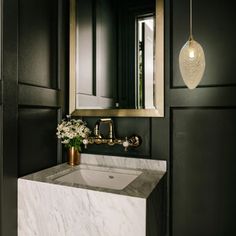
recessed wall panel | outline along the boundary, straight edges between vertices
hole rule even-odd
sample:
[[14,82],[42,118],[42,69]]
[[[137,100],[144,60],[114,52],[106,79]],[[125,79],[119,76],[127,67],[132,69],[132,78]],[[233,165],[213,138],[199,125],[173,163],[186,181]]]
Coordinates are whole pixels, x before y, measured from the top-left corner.
[[172,113],[172,183],[171,200],[172,208],[173,236],[179,236],[188,235],[195,236],[199,235],[204,236],[212,235],[216,236],[231,235],[235,228],[234,218],[236,206],[235,199],[236,199],[235,182],[236,164],[235,151],[236,129],[236,109],[213,109],[209,108],[197,109],[192,109],[174,109]]
[[18,133],[18,138],[19,154],[18,161],[19,165],[18,169],[19,173],[19,176],[21,176],[47,168],[57,164],[57,139],[56,135],[57,119],[57,109],[45,109],[37,108],[31,107],[33,108],[19,108]]
[[57,88],[57,18],[57,0],[36,0],[32,1],[26,0],[20,0],[19,3],[19,51],[18,57],[19,63],[19,81],[24,83],[36,85],[51,88]]

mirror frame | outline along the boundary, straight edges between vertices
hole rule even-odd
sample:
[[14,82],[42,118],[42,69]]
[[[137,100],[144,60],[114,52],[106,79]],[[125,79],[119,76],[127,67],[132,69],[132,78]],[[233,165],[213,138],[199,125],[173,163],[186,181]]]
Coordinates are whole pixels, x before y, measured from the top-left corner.
[[101,116],[124,117],[164,117],[164,0],[156,0],[156,16],[155,49],[155,72],[156,92],[156,109],[76,109],[76,0],[70,0],[70,20],[69,51],[70,56],[69,57],[69,113],[73,116]]

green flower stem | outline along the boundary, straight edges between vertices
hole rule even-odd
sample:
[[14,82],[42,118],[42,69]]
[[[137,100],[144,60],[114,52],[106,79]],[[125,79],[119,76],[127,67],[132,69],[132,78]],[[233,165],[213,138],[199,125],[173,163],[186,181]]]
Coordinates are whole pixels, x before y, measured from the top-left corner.
[[72,139],[71,139],[69,143],[64,145],[66,146],[64,147],[69,148],[74,147],[74,148],[80,152],[81,152],[81,146],[83,142],[83,139],[80,137],[76,137]]

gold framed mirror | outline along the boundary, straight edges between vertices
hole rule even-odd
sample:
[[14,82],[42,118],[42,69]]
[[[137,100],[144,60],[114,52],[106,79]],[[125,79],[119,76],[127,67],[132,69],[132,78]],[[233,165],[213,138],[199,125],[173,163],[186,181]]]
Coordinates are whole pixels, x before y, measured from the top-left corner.
[[[116,116],[123,117],[164,117],[164,0],[154,0],[155,7],[153,28],[154,28],[153,65],[153,81],[150,87],[144,85],[144,83],[138,84],[140,82],[134,82],[136,90],[134,93],[135,94],[134,105],[133,107],[124,108],[117,99],[114,103],[114,107],[109,106],[107,108],[102,105],[97,106],[84,106],[80,104],[80,101],[86,101],[86,99],[92,103],[102,100],[93,94],[88,96],[84,96],[85,93],[80,93],[83,95],[78,95],[78,91],[82,86],[79,87],[79,78],[88,77],[83,83],[87,83],[89,79],[93,77],[91,73],[87,75],[86,68],[78,64],[85,58],[78,57],[79,52],[84,56],[83,50],[84,45],[79,47],[78,42],[83,35],[83,32],[78,32],[78,13],[78,1],[82,2],[83,0],[70,0],[70,67],[69,100],[69,112],[74,116],[107,116],[116,117]],[[136,71],[135,72],[137,78],[140,78],[140,74],[144,74],[146,72],[139,72],[137,68],[145,66],[140,66],[140,63],[138,59],[139,48],[141,48],[139,40],[137,35],[141,35],[141,33],[135,31],[135,42],[133,42],[136,48],[134,54],[138,57],[133,60],[138,63],[134,66]],[[141,25],[145,27],[145,18],[148,22],[150,18],[150,14],[143,13],[140,18],[135,15],[137,22],[136,29],[142,29]],[[88,53],[87,58],[92,61],[89,65],[92,65],[94,55]],[[95,54],[98,65],[101,58],[101,56],[98,61],[98,53]],[[150,100],[150,97],[154,99],[150,102],[146,102],[146,100]],[[96,50],[98,51],[99,49],[95,41]],[[91,40],[91,44],[95,44],[93,38]],[[99,33],[95,32],[97,38],[99,37]],[[144,94],[149,94],[149,98],[144,96]],[[140,87],[142,88],[142,92],[138,93],[137,91],[140,91]],[[129,94],[130,87],[126,88]],[[96,11],[97,16],[100,12]],[[92,34],[95,30],[91,30]],[[87,31],[84,35],[88,35]],[[145,81],[140,79],[137,81]],[[103,47],[100,51],[105,49]],[[116,70],[118,71],[119,66]]]

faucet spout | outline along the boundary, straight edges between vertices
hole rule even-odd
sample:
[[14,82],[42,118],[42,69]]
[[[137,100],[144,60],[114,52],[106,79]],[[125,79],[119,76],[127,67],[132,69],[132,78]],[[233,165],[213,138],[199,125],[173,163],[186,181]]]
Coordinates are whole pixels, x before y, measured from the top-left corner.
[[103,123],[108,124],[109,126],[109,132],[108,137],[109,141],[108,144],[112,144],[114,139],[115,139],[114,130],[114,126],[113,122],[111,118],[102,118],[100,119],[96,122],[94,130],[94,134],[96,138],[102,139],[102,136],[100,130],[100,124]]

